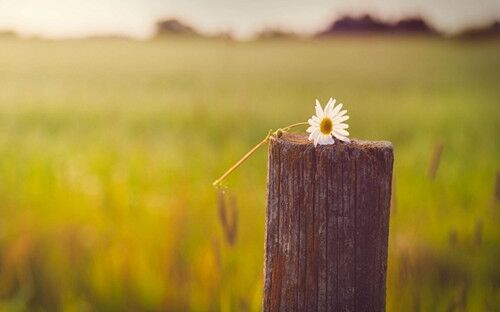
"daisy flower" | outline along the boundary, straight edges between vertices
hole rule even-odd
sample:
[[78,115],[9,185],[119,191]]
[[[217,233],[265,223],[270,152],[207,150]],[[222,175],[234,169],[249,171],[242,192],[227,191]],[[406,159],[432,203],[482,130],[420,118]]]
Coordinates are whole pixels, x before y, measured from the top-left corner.
[[323,145],[334,144],[335,142],[334,137],[340,141],[349,142],[349,132],[346,130],[349,126],[344,122],[350,118],[346,114],[348,110],[341,110],[343,105],[341,103],[335,106],[336,100],[331,97],[324,110],[322,108],[320,102],[316,99],[316,108],[315,106],[316,115],[312,116],[308,121],[310,127],[306,130],[309,134],[309,140],[314,142],[315,147],[318,144]]

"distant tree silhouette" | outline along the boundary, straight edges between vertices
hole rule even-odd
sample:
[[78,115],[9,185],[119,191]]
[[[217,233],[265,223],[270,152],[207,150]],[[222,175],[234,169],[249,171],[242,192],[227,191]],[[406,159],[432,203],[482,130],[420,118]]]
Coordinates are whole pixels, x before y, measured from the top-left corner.
[[0,28],[0,38],[13,38],[18,37],[18,35],[15,31],[9,30],[1,30]]
[[436,30],[427,24],[422,18],[418,17],[407,18],[399,21],[393,24],[385,22],[366,14],[360,17],[345,16],[334,22],[322,32],[318,33],[318,36],[324,36],[340,34],[373,33],[392,34],[424,34],[426,35],[437,34]]
[[296,33],[289,31],[273,28],[270,28],[262,30],[255,36],[259,39],[266,40],[279,39],[292,38],[296,38],[298,37]]
[[176,19],[168,19],[164,20],[156,22],[156,36],[173,35],[180,35],[199,36],[199,33],[191,26]]
[[421,18],[417,17],[413,17],[411,18],[407,18],[399,21],[391,27],[392,31],[398,32],[409,33],[434,34],[437,34],[437,31],[432,27],[428,25],[428,23]]
[[500,21],[496,21],[487,26],[468,29],[459,34],[458,37],[464,39],[483,39],[487,38],[500,37]]
[[332,23],[324,32],[324,34],[334,33],[339,32],[385,32],[390,29],[389,25],[382,22],[373,18],[369,15],[365,15],[359,18],[355,18],[350,16],[346,16]]

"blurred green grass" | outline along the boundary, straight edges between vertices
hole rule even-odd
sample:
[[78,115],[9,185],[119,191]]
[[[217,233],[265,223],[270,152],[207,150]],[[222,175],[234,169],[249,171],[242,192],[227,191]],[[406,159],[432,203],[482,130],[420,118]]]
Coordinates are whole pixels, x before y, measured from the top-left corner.
[[[342,38],[320,41],[274,41],[239,43],[224,41],[170,39],[142,42],[111,40],[48,41],[0,39],[0,309],[8,311],[170,310],[259,311],[261,302],[266,174],[266,153],[263,148],[226,182],[237,199],[239,218],[236,244],[232,247],[225,241],[217,213],[216,194],[210,183],[271,129],[306,120],[312,115],[315,97],[325,102],[332,95],[345,104],[350,115],[351,137],[391,140],[395,147],[394,203],[391,218],[387,300],[389,311],[493,311],[500,306],[500,254],[499,205],[494,193],[500,167],[500,87],[500,42],[490,41],[471,43],[443,39],[374,37],[370,38]],[[445,144],[436,178],[432,181],[426,175],[433,151],[438,141]]]

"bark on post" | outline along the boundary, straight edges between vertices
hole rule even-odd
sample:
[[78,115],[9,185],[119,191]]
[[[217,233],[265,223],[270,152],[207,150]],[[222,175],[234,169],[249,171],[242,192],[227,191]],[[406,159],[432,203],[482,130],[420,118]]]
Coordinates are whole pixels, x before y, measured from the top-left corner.
[[340,143],[332,145],[314,147],[304,134],[285,134],[280,138],[271,138],[269,146],[268,199],[267,204],[263,311],[385,311],[386,272],[393,155],[392,143],[386,142],[373,142],[354,140],[350,144]]

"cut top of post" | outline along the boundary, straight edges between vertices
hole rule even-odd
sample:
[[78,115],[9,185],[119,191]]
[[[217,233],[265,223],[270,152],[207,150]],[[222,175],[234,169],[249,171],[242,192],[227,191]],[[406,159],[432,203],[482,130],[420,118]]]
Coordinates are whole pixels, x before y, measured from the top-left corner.
[[[367,150],[373,149],[378,150],[393,150],[393,144],[388,141],[368,141],[364,140],[352,139],[350,143],[343,142],[339,140],[335,139],[335,144],[329,145],[319,145],[315,148],[340,150],[344,149]],[[281,145],[298,146],[302,145],[307,146],[314,147],[313,143],[307,139],[309,138],[306,134],[292,133],[283,133],[280,137],[272,136],[270,140]]]

